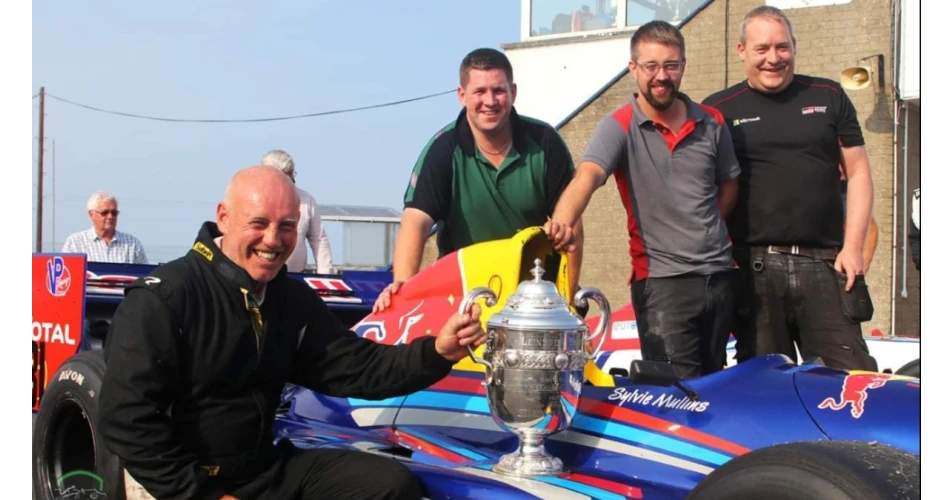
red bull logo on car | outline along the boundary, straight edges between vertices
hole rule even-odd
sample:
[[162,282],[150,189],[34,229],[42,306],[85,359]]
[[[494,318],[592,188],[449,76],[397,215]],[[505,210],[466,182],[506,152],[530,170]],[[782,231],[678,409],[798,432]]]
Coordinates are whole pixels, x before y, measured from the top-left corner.
[[883,387],[889,380],[916,380],[906,377],[876,372],[852,371],[844,379],[840,393],[838,397],[829,397],[820,402],[817,408],[838,411],[850,407],[850,413],[855,420],[863,416],[868,395],[868,391]]

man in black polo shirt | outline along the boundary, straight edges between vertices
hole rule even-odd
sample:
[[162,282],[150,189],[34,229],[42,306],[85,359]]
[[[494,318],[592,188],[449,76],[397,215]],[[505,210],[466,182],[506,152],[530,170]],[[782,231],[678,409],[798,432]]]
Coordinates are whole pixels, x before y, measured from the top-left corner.
[[[570,152],[555,129],[544,122],[518,115],[513,107],[516,91],[511,63],[503,53],[493,49],[475,49],[461,62],[458,95],[463,108],[456,119],[441,129],[425,146],[414,168],[404,199],[405,207],[396,241],[393,262],[394,282],[382,292],[375,304],[374,311],[386,310],[400,285],[418,272],[427,235],[435,223],[444,223],[437,240],[440,257],[472,244],[511,237],[522,228],[546,225],[562,192],[573,176],[574,168]],[[577,289],[581,257],[581,245],[577,244],[568,254],[570,289]],[[557,237],[561,226],[547,227],[550,238]],[[581,220],[575,230],[581,234]]]
[[[868,320],[871,310],[859,308],[848,317],[844,305],[858,305],[853,300],[863,297],[869,305],[863,273],[863,246],[872,208],[872,181],[862,133],[853,105],[841,86],[832,80],[795,74],[794,64],[796,43],[790,22],[781,10],[764,5],[749,12],[743,22],[738,51],[747,72],[747,80],[709,97],[704,102],[720,110],[728,123],[742,170],[739,199],[728,223],[735,246],[735,259],[746,273],[734,334],[738,341],[738,361],[765,353],[783,353],[796,360],[795,343],[804,359],[818,356],[829,366],[854,369],[876,369],[861,333],[860,321]],[[839,191],[839,165],[843,162],[848,188],[845,218]]]

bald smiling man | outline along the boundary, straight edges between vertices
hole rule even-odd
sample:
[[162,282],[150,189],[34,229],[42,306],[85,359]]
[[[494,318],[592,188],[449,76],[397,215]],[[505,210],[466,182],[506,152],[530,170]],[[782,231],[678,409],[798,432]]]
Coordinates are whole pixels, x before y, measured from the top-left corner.
[[283,173],[262,165],[240,171],[232,179],[217,209],[217,221],[204,223],[189,253],[130,285],[114,317],[105,352],[107,366],[100,397],[100,429],[108,448],[122,459],[128,483],[136,483],[157,499],[327,499],[336,498],[417,499],[422,496],[416,478],[398,461],[360,452],[330,449],[298,449],[285,440],[275,445],[272,424],[282,388],[290,382],[331,396],[380,399],[405,395],[426,388],[446,376],[455,362],[487,339],[479,323],[480,308],[476,304],[464,315],[452,314],[439,333],[399,346],[382,345],[360,337],[344,327],[309,286],[288,276],[285,264],[296,243],[299,202],[295,187]]

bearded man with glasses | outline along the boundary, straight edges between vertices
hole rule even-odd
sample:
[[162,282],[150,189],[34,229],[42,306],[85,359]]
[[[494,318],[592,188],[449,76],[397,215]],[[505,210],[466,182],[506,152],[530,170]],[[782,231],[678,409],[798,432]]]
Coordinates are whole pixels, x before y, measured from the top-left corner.
[[116,230],[119,213],[118,203],[115,197],[106,192],[98,191],[91,196],[87,203],[87,209],[92,225],[91,229],[74,233],[68,236],[62,249],[63,253],[86,253],[88,261],[133,264],[148,264],[148,260],[142,243],[135,236]]
[[[696,103],[679,90],[686,60],[683,35],[669,23],[653,21],[636,30],[631,40],[630,74],[637,83],[637,92],[599,122],[572,180],[558,202],[552,220],[570,229],[582,214],[593,193],[613,174],[627,215],[632,268],[629,283],[641,345],[642,359],[670,362],[682,379],[722,370],[726,363],[726,349],[732,318],[736,269],[725,220],[735,204],[740,170],[729,132],[719,111]],[[559,249],[573,246],[571,230],[555,244]]]

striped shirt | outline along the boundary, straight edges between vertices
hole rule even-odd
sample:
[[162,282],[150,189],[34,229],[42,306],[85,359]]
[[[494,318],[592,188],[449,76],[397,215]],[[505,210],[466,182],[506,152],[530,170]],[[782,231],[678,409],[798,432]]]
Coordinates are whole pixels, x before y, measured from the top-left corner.
[[142,243],[134,236],[116,230],[112,239],[108,244],[92,229],[72,233],[65,241],[62,252],[67,253],[85,253],[89,261],[100,262],[142,264],[149,264]]

